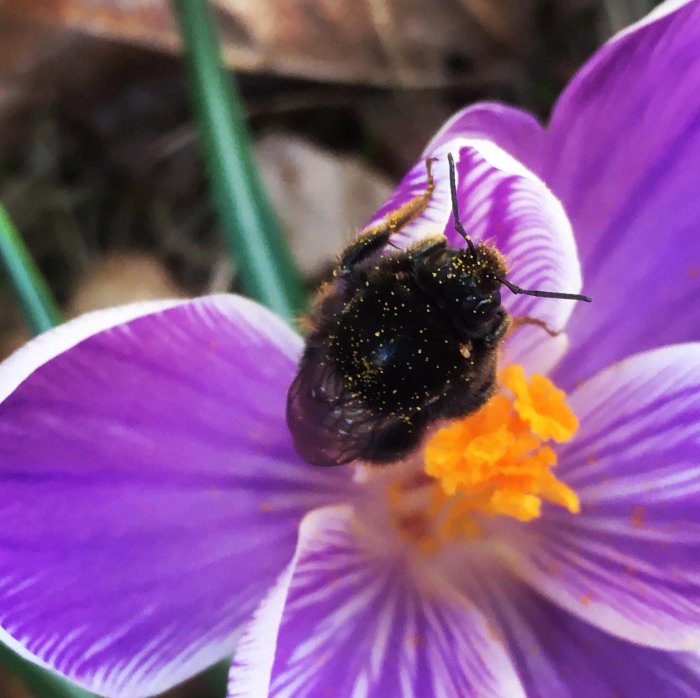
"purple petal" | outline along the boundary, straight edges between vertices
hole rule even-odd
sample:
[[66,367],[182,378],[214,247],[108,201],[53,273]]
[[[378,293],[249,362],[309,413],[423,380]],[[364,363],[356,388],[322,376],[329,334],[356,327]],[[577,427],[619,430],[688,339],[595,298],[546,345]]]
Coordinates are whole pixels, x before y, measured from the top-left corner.
[[231,652],[238,629],[293,555],[299,521],[310,508],[344,499],[349,489],[346,470],[322,471],[306,466],[295,456],[285,424],[285,392],[294,372],[301,341],[280,319],[250,301],[229,295],[178,303],[148,305],[91,314],[38,338],[0,367],[0,393],[6,396],[0,408],[0,468],[0,618],[3,639],[29,657],[108,697],[146,695],[162,691]]
[[494,629],[508,646],[528,696],[555,696],[559,698],[608,698],[654,696],[673,696],[677,698],[696,698],[700,693],[700,660],[693,654],[656,650],[616,638],[558,608],[516,581],[501,580],[498,586],[489,579],[481,578],[479,584],[483,609],[488,609]]
[[490,141],[513,156],[529,169],[537,172],[541,165],[540,161],[544,143],[545,131],[536,119],[531,114],[503,104],[491,102],[482,102],[468,107],[458,112],[444,124],[425,149],[424,157],[446,145],[451,141],[458,138],[476,138]]
[[576,76],[557,104],[548,130],[541,174],[563,203],[572,222],[581,256],[586,293],[594,298],[592,306],[579,305],[569,329],[572,348],[559,370],[570,386],[616,360],[648,348],[700,338],[700,250],[697,164],[700,159],[700,103],[696,97],[700,76],[700,1],[666,3],[646,19],[608,42]]
[[528,374],[536,373],[545,375],[549,373],[565,354],[568,346],[568,338],[564,333],[552,338],[539,327],[526,326],[518,328],[507,338],[502,351],[500,363],[504,366],[515,364],[520,364],[524,366]]
[[700,433],[700,343],[668,347],[633,357],[602,372],[571,394],[570,403],[582,423],[576,440],[560,449],[558,475],[579,494],[583,511],[577,517],[550,508],[540,521],[510,532],[518,572],[551,599],[577,615],[611,633],[642,644],[665,649],[682,650],[700,648]]
[[[395,244],[405,247],[430,234],[445,233],[451,245],[464,248],[465,243],[455,231],[451,205],[446,155],[451,152],[455,156],[462,221],[475,241],[485,241],[495,245],[505,256],[510,270],[509,279],[524,288],[577,293],[581,288],[581,278],[575,245],[569,223],[559,202],[536,176],[506,152],[490,141],[460,136],[447,140],[438,135],[439,147],[429,153],[438,160],[433,163],[435,190],[425,211],[395,235]],[[541,371],[549,369],[559,356],[563,337],[554,341],[540,328],[526,327],[516,331],[509,342],[509,359],[527,364],[531,370]],[[553,330],[563,330],[573,309],[572,301],[513,295],[504,288],[504,305],[515,316],[528,316],[542,320]],[[388,214],[425,190],[427,179],[425,162],[420,160],[404,178],[393,195],[379,210],[370,224],[375,224]],[[458,123],[450,126],[448,121],[447,131],[456,130]]]
[[494,640],[483,616],[470,602],[440,581],[410,567],[397,549],[383,549],[371,531],[365,530],[349,508],[334,508],[314,512],[303,522],[293,570],[282,579],[278,589],[259,610],[256,618],[243,639],[231,670],[229,697],[257,696],[311,698],[319,696],[372,696],[411,698],[415,696],[525,696],[501,643]]

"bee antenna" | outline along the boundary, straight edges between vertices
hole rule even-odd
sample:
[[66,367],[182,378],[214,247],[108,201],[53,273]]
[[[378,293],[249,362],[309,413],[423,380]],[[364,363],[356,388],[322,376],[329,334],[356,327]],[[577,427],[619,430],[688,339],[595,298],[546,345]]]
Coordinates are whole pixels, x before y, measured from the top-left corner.
[[584,295],[544,291],[538,290],[530,290],[524,289],[514,284],[504,277],[497,277],[498,280],[509,289],[512,293],[517,294],[541,297],[580,301],[589,303],[593,300],[589,297]]
[[[448,153],[447,157],[449,165],[449,174],[452,208],[455,230],[464,238],[473,257],[477,258],[477,251],[476,247],[460,221],[457,198],[455,166],[454,159],[451,153]],[[581,301],[589,303],[593,301],[590,297],[580,294],[574,294],[527,289],[524,289],[514,284],[504,277],[497,276],[498,281],[504,285],[514,294],[569,300]]]
[[456,180],[454,159],[451,153],[448,153],[447,157],[449,165],[449,175],[453,216],[454,220],[454,226],[457,232],[463,237],[467,244],[471,254],[475,259],[477,256],[477,249],[468,233],[465,230],[460,220],[457,199]]

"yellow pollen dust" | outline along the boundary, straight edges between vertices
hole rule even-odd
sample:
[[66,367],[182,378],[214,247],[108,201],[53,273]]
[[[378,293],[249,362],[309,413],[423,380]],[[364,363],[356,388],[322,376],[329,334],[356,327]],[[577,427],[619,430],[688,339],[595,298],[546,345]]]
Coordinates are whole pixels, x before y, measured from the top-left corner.
[[440,481],[442,506],[452,499],[456,500],[450,508],[460,512],[460,518],[471,512],[484,514],[509,516],[521,521],[530,521],[540,516],[542,499],[563,507],[574,513],[581,511],[576,492],[557,479],[551,470],[557,463],[556,453],[546,442],[566,442],[572,438],[578,427],[578,420],[565,401],[565,393],[542,375],[534,375],[528,379],[521,365],[510,365],[499,376],[500,391],[476,412],[437,431],[428,441],[424,453],[424,469],[426,474]]

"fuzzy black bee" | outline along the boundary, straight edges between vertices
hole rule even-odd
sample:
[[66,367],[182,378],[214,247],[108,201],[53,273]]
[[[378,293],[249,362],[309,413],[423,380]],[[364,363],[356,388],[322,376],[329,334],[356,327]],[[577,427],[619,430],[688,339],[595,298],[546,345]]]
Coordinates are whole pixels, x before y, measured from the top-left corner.
[[403,458],[418,446],[427,426],[435,421],[465,416],[481,407],[493,393],[499,348],[512,321],[501,303],[501,286],[506,286],[512,293],[588,301],[587,296],[522,289],[507,280],[505,261],[493,245],[473,243],[459,220],[453,158],[448,155],[455,228],[468,244],[463,250],[449,247],[443,235],[426,238],[410,248],[379,255],[393,233],[425,210],[434,188],[430,159],[426,161],[427,190],[365,232],[342,253],[332,282],[323,289],[310,317],[310,330],[297,375],[288,393],[287,420],[298,453],[309,463],[326,466],[358,460],[379,464]]

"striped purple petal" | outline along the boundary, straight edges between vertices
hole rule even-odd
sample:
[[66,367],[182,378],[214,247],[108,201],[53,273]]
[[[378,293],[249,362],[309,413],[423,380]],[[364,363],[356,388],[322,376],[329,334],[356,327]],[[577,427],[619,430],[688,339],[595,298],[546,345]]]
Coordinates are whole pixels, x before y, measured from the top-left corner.
[[[395,244],[404,247],[427,235],[445,233],[451,245],[464,248],[465,243],[454,230],[448,175],[447,153],[452,153],[456,162],[460,218],[474,240],[492,243],[505,255],[510,270],[509,280],[525,288],[576,293],[582,288],[576,249],[569,222],[559,202],[536,176],[510,155],[491,141],[461,136],[448,140],[438,136],[438,147],[428,153],[437,159],[433,164],[435,190],[425,211],[395,235]],[[533,370],[546,371],[555,363],[565,343],[563,336],[554,341],[540,328],[523,327],[510,339],[507,360],[527,363]],[[542,320],[553,330],[563,330],[573,309],[574,302],[511,294],[504,288],[504,304],[515,316],[529,316]],[[427,181],[425,162],[420,160],[406,175],[391,198],[381,207],[370,223],[375,224],[391,212],[425,190]]]
[[299,521],[309,509],[342,499],[349,490],[346,470],[318,471],[302,463],[294,453],[285,425],[285,395],[301,344],[298,336],[271,313],[243,298],[220,296],[185,302],[136,306],[88,315],[38,338],[0,367],[0,469],[0,638],[28,657],[105,696],[142,696],[160,692],[232,652],[237,631],[293,555]]
[[700,210],[698,206],[700,146],[700,102],[696,96],[700,78],[700,2],[696,0],[665,3],[645,20],[621,33],[598,51],[573,80],[556,105],[548,131],[540,174],[565,205],[574,229],[582,261],[586,290],[597,301],[590,306],[579,305],[570,327],[571,347],[559,374],[569,387],[615,360],[649,348],[700,338]]
[[492,102],[482,102],[464,108],[451,117],[431,140],[424,152],[424,157],[445,146],[455,139],[466,138],[474,138],[489,141],[510,154],[530,170],[534,172],[539,172],[544,145],[545,131],[534,116],[526,112],[503,104]]
[[528,696],[567,698],[640,698],[648,696],[683,698],[696,698],[700,693],[700,657],[691,653],[662,651],[619,639],[555,606],[516,580],[503,578],[495,585],[492,576],[472,580],[471,587],[478,586],[480,603],[491,619],[494,635],[498,635],[508,648]]
[[268,696],[272,698],[317,698],[321,696],[381,696],[385,698],[414,698],[418,696],[506,696],[513,698],[525,695],[502,645],[494,639],[484,617],[475,606],[440,580],[409,566],[398,550],[382,548],[371,531],[364,529],[349,508],[333,508],[314,512],[303,522],[294,566],[262,607],[242,643],[230,673],[229,697]]
[[582,510],[577,517],[550,508],[540,521],[510,532],[512,549],[517,561],[516,571],[556,603],[604,630],[637,643],[665,649],[688,650],[700,648],[700,426],[700,343],[669,347],[638,355],[605,370],[570,394],[570,403],[581,421],[581,430],[573,441],[560,449],[558,475],[579,494]]

